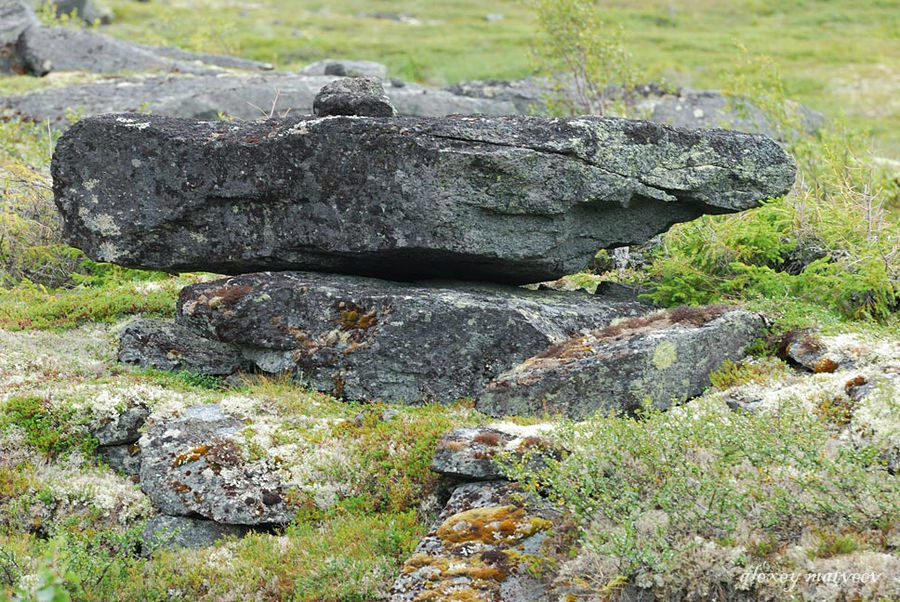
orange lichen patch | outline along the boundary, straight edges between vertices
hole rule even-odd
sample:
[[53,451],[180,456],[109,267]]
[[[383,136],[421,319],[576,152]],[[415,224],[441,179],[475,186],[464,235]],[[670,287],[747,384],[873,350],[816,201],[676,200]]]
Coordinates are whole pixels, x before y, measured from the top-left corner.
[[512,505],[507,506],[475,508],[451,516],[439,527],[436,534],[446,544],[460,544],[468,542],[481,542],[487,544],[510,544],[530,536],[539,531],[548,529],[551,525],[547,520],[527,516],[523,508]]
[[816,361],[813,367],[815,373],[833,373],[838,367],[838,363],[833,360],[829,358],[825,357],[826,358],[821,358]]
[[594,354],[612,340],[627,340],[636,336],[669,328],[676,325],[699,327],[735,309],[732,305],[712,305],[697,307],[686,306],[655,312],[647,315],[624,319],[601,329],[596,330],[584,335],[571,338],[551,346],[542,352],[526,360],[517,370],[524,372],[545,367],[550,367],[588,357]]
[[489,602],[495,599],[491,592],[483,592],[477,591],[469,587],[461,588],[453,584],[441,584],[444,586],[434,589],[425,591],[415,598],[415,602],[429,602],[433,601],[454,602]]
[[480,443],[489,446],[497,446],[504,440],[501,434],[493,432],[481,432],[473,438],[473,443]]
[[239,285],[233,286],[227,284],[207,292],[203,294],[207,298],[206,305],[212,309],[214,309],[220,306],[230,307],[236,304],[239,300],[253,291],[253,287],[246,285]]
[[177,456],[173,462],[172,467],[175,468],[180,466],[186,463],[196,461],[200,459],[209,451],[210,447],[206,445],[201,445]]
[[237,444],[230,440],[223,440],[208,448],[206,455],[206,461],[212,464],[229,467],[238,465],[242,460],[242,455],[240,449]]
[[377,324],[377,310],[369,310],[353,303],[341,301],[336,305],[340,315],[338,319],[342,330],[367,330],[373,327]]
[[[432,600],[494,600],[501,584],[510,573],[511,568],[507,562],[495,562],[485,561],[482,556],[462,557],[433,556],[425,553],[419,553],[408,559],[402,570],[405,575],[419,570],[427,588],[414,599],[423,601]],[[504,552],[495,552],[496,555],[506,558]]]
[[862,386],[868,383],[868,381],[863,375],[859,375],[845,382],[845,390],[849,390],[853,388]]

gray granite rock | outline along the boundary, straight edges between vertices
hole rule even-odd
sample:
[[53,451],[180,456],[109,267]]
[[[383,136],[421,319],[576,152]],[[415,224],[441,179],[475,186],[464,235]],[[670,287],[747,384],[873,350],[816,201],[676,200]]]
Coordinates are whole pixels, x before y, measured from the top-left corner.
[[250,531],[249,526],[221,524],[208,520],[178,516],[157,515],[147,522],[142,532],[141,538],[145,549],[155,549],[159,547],[169,547],[202,548],[214,545],[216,541],[226,537],[242,537]]
[[242,525],[281,524],[290,522],[294,512],[285,504],[283,487],[278,475],[269,470],[264,463],[247,460],[239,444],[239,432],[246,426],[241,420],[224,413],[218,405],[191,406],[180,416],[169,418],[160,417],[150,424],[148,430],[140,439],[141,457],[140,482],[155,508],[164,514],[194,517],[198,516],[221,523]]
[[575,419],[587,418],[598,411],[632,412],[648,401],[657,409],[666,409],[675,403],[700,394],[710,384],[709,375],[727,359],[735,361],[743,357],[746,347],[761,335],[765,322],[760,315],[742,310],[720,306],[679,308],[628,320],[586,335],[574,337],[527,360],[493,380],[478,397],[475,408],[492,416],[560,414]]
[[317,95],[313,104],[313,111],[316,116],[322,117],[336,115],[353,115],[369,117],[395,117],[397,112],[386,95],[380,80],[372,77],[348,77],[336,80],[324,86]]
[[446,476],[464,480],[476,481],[506,479],[509,473],[506,464],[525,461],[530,469],[540,470],[546,466],[546,460],[550,458],[559,460],[561,452],[548,440],[539,436],[520,436],[491,427],[479,426],[477,427],[459,427],[444,435],[438,443],[431,466],[432,470]]
[[601,118],[553,119],[533,117],[404,119],[347,117],[303,118],[247,123],[200,122],[147,115],[105,115],[79,121],[58,141],[52,164],[56,202],[63,216],[65,239],[96,260],[149,269],[238,273],[265,270],[311,269],[405,280],[430,277],[476,279],[515,283],[549,280],[580,270],[599,249],[640,243],[677,223],[705,214],[742,211],[789,190],[795,176],[794,162],[776,143],[765,137],[718,130],[688,132],[646,122]]
[[123,363],[145,368],[174,371],[184,370],[201,374],[216,376],[224,376],[247,370],[253,365],[241,355],[239,350],[228,344],[202,337],[190,330],[169,321],[148,319],[138,319],[128,324],[122,332],[118,352],[118,360]]
[[582,292],[530,291],[515,287],[466,283],[408,284],[354,277],[308,273],[283,272],[250,274],[185,287],[179,296],[177,322],[195,333],[236,346],[262,370],[270,372],[294,371],[311,387],[356,400],[382,399],[410,403],[434,401],[445,403],[474,394],[492,378],[531,355],[579,331],[608,324],[616,318],[646,313],[646,305],[624,298],[611,301]]

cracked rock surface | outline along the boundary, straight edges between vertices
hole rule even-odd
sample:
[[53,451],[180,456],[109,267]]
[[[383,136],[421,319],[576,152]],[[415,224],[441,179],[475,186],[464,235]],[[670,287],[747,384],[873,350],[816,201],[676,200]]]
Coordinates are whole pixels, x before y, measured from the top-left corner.
[[52,164],[56,202],[63,216],[66,240],[94,259],[134,267],[172,271],[207,271],[231,274],[265,270],[315,270],[404,280],[435,277],[515,283],[549,280],[581,269],[598,249],[642,243],[676,223],[706,214],[742,211],[787,191],[796,172],[791,158],[769,138],[720,130],[684,131],[646,122],[609,118],[548,119],[536,117],[370,118],[354,117],[298,118],[248,123],[203,122],[146,115],[105,115],[80,121],[59,140]]

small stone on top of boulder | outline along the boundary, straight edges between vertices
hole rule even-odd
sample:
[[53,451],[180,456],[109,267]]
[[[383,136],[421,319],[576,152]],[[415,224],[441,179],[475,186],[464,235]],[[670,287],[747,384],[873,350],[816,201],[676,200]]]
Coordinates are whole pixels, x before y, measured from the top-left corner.
[[396,111],[384,90],[380,80],[373,77],[349,77],[334,81],[324,86],[314,100],[313,108],[315,115],[320,117],[336,115],[353,115],[371,117],[396,117]]

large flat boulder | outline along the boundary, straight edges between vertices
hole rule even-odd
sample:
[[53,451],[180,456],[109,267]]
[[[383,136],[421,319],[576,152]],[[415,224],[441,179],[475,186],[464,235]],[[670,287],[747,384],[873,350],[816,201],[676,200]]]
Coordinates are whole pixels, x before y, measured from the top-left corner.
[[265,69],[267,64],[231,57],[224,57],[203,53],[194,53],[171,47],[159,48],[130,42],[85,29],[77,29],[62,27],[29,27],[18,39],[17,50],[26,72],[42,75],[52,71],[83,71],[95,73],[115,73],[127,71],[150,71],[215,75],[223,72],[221,67],[244,69]]
[[440,277],[519,283],[549,280],[580,270],[599,249],[640,243],[678,223],[704,214],[743,211],[788,190],[796,172],[791,158],[769,138],[720,130],[684,131],[646,122],[607,118],[552,119],[535,117],[365,118],[354,116],[308,117],[248,123],[203,122],[146,115],[105,115],[80,121],[59,140],[52,164],[56,203],[62,213],[66,240],[94,259],[134,267],[172,271],[207,271],[230,274],[267,270],[316,270],[405,280]]
[[414,285],[363,278],[307,273],[265,273],[245,275],[186,287],[179,297],[177,319],[184,329],[236,347],[262,370],[271,372],[294,371],[308,386],[355,400],[385,400],[417,403],[434,401],[446,403],[475,394],[493,378],[532,355],[580,331],[605,325],[617,318],[645,313],[648,307],[634,301],[610,300],[584,293],[530,291],[516,287],[463,284]]
[[725,306],[677,308],[626,320],[591,333],[573,338],[545,350],[501,375],[487,386],[478,396],[475,407],[488,415],[562,415],[576,419],[586,418],[597,412],[633,412],[648,402],[658,409],[667,409],[673,404],[702,393],[710,384],[709,374],[720,367],[725,360],[738,361],[744,354],[746,349],[762,332],[765,322],[759,314]]

